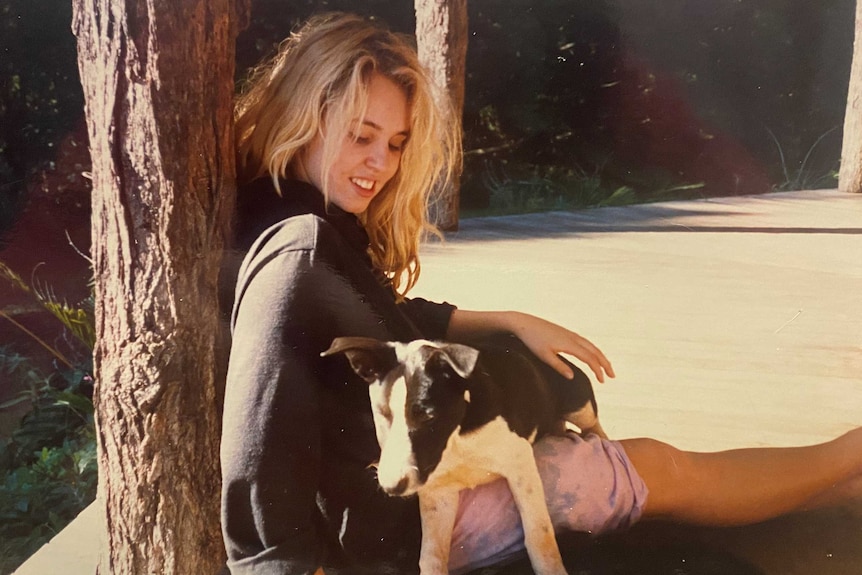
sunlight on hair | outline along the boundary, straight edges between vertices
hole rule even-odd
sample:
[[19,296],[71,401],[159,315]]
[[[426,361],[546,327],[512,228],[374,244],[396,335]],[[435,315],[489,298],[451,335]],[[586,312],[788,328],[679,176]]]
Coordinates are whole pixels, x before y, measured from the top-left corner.
[[375,23],[352,15],[330,14],[316,17],[282,43],[276,56],[253,71],[236,106],[237,162],[240,185],[261,177],[271,177],[280,194],[279,179],[295,177],[305,149],[318,134],[324,138],[323,172],[329,171],[341,143],[348,135],[350,126],[365,116],[368,84],[372,72],[381,74],[403,88],[410,108],[410,138],[404,149],[399,170],[361,216],[371,241],[370,250],[374,265],[392,278],[394,290],[401,297],[415,285],[421,270],[418,258],[419,245],[424,235],[439,233],[427,217],[431,199],[448,188],[461,167],[461,127],[451,110],[447,97],[438,91],[419,62],[411,38],[388,31]]

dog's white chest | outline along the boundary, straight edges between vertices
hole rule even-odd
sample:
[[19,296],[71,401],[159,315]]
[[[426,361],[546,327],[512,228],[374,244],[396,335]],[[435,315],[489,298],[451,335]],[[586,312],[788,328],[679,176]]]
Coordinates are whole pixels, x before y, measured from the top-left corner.
[[456,428],[450,437],[437,468],[431,473],[426,483],[426,487],[433,488],[440,485],[457,486],[461,488],[471,488],[491,481],[501,476],[512,476],[514,463],[518,458],[513,456],[513,451],[531,451],[530,442],[512,432],[504,418],[498,417],[475,431],[465,434],[460,434],[460,428]]
[[553,527],[544,498],[544,493],[529,441],[510,430],[506,421],[499,417],[474,432],[461,436],[459,428],[451,435],[439,465],[419,492],[423,536],[420,566],[422,574],[438,575],[446,572],[451,531],[457,511],[459,490],[472,488],[503,476],[507,480],[522,519],[525,532],[525,544],[536,573],[543,575],[566,575],[556,544]]

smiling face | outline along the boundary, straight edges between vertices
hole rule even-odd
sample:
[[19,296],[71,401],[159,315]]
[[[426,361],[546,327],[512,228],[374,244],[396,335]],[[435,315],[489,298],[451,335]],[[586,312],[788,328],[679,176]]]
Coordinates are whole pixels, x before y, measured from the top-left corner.
[[344,211],[355,214],[363,214],[372,200],[397,173],[403,149],[409,136],[410,111],[406,95],[402,88],[388,78],[376,73],[371,75],[367,89],[367,107],[364,117],[348,127],[348,135],[338,148],[334,161],[326,172],[324,158],[324,140],[319,134],[307,148],[297,172],[300,179],[312,184],[320,190],[328,192],[329,200]]

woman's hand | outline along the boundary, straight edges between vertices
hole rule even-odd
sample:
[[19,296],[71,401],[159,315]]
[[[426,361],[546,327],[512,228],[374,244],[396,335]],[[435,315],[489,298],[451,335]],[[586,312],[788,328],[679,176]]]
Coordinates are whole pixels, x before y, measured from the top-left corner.
[[538,357],[554,368],[566,378],[571,379],[574,375],[570,367],[559,358],[557,354],[565,354],[573,356],[588,365],[595,374],[599,382],[605,382],[605,375],[614,378],[615,374],[612,365],[603,353],[591,342],[578,334],[563,327],[538,317],[527,314],[512,312],[510,331],[515,335]]
[[616,377],[611,363],[593,343],[579,335],[561,326],[535,316],[518,312],[487,312],[467,311],[459,309],[453,313],[447,334],[447,338],[457,341],[479,335],[500,332],[510,332],[516,336],[538,357],[556,370],[565,377],[571,379],[574,375],[571,369],[557,354],[564,354],[572,356],[588,365],[595,374],[599,382],[605,382],[605,376]]

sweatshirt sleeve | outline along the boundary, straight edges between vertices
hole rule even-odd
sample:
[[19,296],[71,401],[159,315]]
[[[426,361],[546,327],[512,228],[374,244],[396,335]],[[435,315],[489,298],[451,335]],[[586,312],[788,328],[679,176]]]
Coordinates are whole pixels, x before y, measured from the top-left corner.
[[329,236],[321,240],[321,223],[310,216],[285,222],[267,230],[251,248],[238,273],[232,319],[232,340],[227,373],[221,447],[222,477],[222,527],[231,575],[277,575],[312,574],[327,561],[327,551],[331,549],[318,500],[322,479],[322,453],[327,419],[323,414],[327,380],[320,352],[327,348],[334,332],[358,330],[379,323],[356,304],[357,296],[339,268],[338,258],[328,254],[333,241]]
[[447,302],[439,303],[420,298],[408,298],[398,305],[404,314],[409,317],[422,333],[424,338],[432,340],[445,340],[451,316],[457,307]]
[[[266,575],[312,574],[323,561],[324,546],[318,529],[319,519],[315,498],[320,470],[319,387],[315,384],[314,353],[301,333],[305,315],[300,304],[303,279],[313,273],[308,250],[295,250],[275,255],[265,262],[253,262],[260,268],[240,280],[241,293],[235,305],[232,342],[227,379],[221,450],[223,482],[222,521],[231,575],[255,574]],[[287,278],[300,278],[299,284],[284,283]]]

